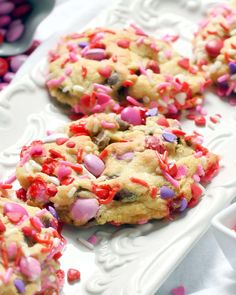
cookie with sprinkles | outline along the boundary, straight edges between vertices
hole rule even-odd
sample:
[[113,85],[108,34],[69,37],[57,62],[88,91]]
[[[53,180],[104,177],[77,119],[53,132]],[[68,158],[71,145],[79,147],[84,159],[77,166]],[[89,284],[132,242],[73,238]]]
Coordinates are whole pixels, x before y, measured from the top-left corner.
[[207,82],[202,73],[198,72],[197,67],[190,64],[189,59],[181,56],[173,49],[172,44],[164,39],[158,39],[149,36],[133,25],[132,27],[118,31],[102,28],[91,29],[80,34],[70,34],[62,39],[54,51],[50,51],[49,60],[49,75],[46,83],[51,95],[63,103],[72,106],[75,112],[85,114],[107,111],[119,112],[122,108],[129,105],[133,106],[158,107],[160,114],[176,114],[180,110],[193,107],[202,103],[202,93]]
[[91,222],[99,224],[109,223],[116,224],[132,224],[143,223],[150,219],[158,219],[171,216],[173,212],[180,212],[197,204],[203,191],[200,181],[209,182],[219,169],[219,158],[201,145],[202,139],[197,133],[187,135],[181,128],[178,120],[167,119],[161,115],[157,115],[157,109],[146,110],[138,107],[126,107],[119,115],[112,113],[97,113],[66,125],[64,134],[53,134],[41,141],[35,141],[29,146],[23,147],[20,162],[17,167],[16,175],[23,188],[26,199],[30,204],[42,206],[52,203],[60,218],[64,221],[78,226]]
[[229,2],[227,3],[221,3],[213,7],[209,12],[207,18],[202,21],[199,25],[199,28],[195,35],[193,42],[194,49],[194,62],[204,70],[209,78],[217,85],[217,94],[221,96],[228,96],[235,93],[236,85],[236,2]]
[[13,294],[23,294],[27,295],[38,294],[58,294],[63,284],[63,282],[57,274],[60,270],[60,265],[58,261],[64,246],[64,243],[57,231],[57,220],[45,209],[41,209],[12,201],[6,198],[0,197],[0,273],[1,287],[0,294],[4,295]]

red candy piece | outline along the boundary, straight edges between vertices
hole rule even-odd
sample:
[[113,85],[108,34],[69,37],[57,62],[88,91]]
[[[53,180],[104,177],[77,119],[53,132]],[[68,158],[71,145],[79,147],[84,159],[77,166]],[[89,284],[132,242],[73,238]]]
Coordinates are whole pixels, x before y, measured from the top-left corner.
[[5,75],[7,73],[9,66],[6,60],[0,57],[0,77]]
[[1,219],[0,222],[0,233],[1,233],[5,232],[6,228]]
[[191,185],[192,198],[188,204],[188,207],[192,208],[193,207],[197,205],[202,194],[202,191],[200,187],[194,183],[192,184]]
[[224,42],[220,39],[213,39],[211,40],[210,40],[206,43],[205,48],[207,52],[210,57],[215,57],[220,54],[220,52],[223,46],[224,46]]
[[158,125],[166,127],[169,127],[169,124],[166,118],[162,117],[160,117],[159,119],[158,117],[157,123]]
[[98,69],[98,73],[102,76],[106,78],[109,78],[110,77],[112,72],[112,68],[111,67],[107,65],[107,66]]
[[67,279],[69,283],[73,283],[79,281],[80,279],[80,272],[78,270],[70,268],[67,273]]
[[121,40],[117,41],[117,45],[120,47],[125,48],[129,48],[130,44],[130,40],[126,39]]
[[151,62],[150,60],[147,64],[147,67],[145,68],[150,69],[155,73],[158,74],[160,73],[160,68],[157,62],[153,60]]
[[16,224],[22,219],[23,215],[22,213],[18,212],[9,212],[6,214],[8,218],[10,221],[11,222],[15,224]]
[[189,59],[188,58],[184,58],[180,60],[179,59],[178,64],[179,66],[187,70],[188,70],[190,66],[189,63]]
[[206,120],[204,116],[198,116],[200,117],[196,117],[194,120],[195,124],[198,126],[205,126],[206,124]]

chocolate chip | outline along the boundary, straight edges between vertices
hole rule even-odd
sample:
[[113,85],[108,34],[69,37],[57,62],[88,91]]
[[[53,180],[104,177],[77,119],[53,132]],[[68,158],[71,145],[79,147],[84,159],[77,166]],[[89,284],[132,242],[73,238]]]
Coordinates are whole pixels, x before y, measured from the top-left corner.
[[119,125],[119,130],[124,131],[128,129],[129,129],[130,125],[130,124],[125,121],[124,121],[117,117],[116,120]]
[[114,200],[124,202],[132,202],[136,201],[137,197],[136,195],[126,189],[121,189],[121,190],[117,192],[114,198]]
[[107,84],[111,86],[112,86],[118,83],[119,81],[119,77],[117,73],[113,73],[107,80]]
[[109,141],[110,143],[110,138],[106,133],[106,132],[102,130],[97,136],[93,138],[93,142],[99,146],[97,147],[101,150],[105,148],[107,145],[108,147]]

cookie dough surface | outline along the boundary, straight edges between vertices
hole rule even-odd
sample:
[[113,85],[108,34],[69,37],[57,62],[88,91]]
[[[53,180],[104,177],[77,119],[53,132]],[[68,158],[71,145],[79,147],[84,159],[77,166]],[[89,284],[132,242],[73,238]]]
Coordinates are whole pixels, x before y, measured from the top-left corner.
[[[77,225],[82,225],[94,221],[99,224],[109,223],[118,224],[133,224],[145,222],[150,219],[157,219],[168,217],[175,211],[182,211],[197,201],[202,193],[202,189],[199,185],[199,181],[209,181],[218,170],[218,157],[201,146],[197,134],[187,135],[180,128],[180,123],[176,120],[167,119],[156,115],[156,108],[145,113],[144,109],[130,108],[119,115],[112,113],[108,114],[102,113],[93,115],[71,123],[65,127],[64,134],[53,134],[41,141],[36,141],[22,149],[21,160],[17,168],[17,177],[25,191],[29,203],[35,205],[42,206],[48,203],[52,203],[63,221]],[[133,118],[135,114],[140,114],[141,123],[134,125],[123,120]],[[128,118],[124,115],[129,111]]]
[[49,75],[47,84],[50,94],[61,102],[72,106],[75,112],[84,114],[106,111],[113,111],[117,112],[123,107],[129,105],[137,105],[149,107],[157,107],[162,114],[174,114],[183,109],[190,108],[202,103],[202,97],[201,93],[205,86],[206,80],[202,73],[198,72],[197,66],[191,66],[188,59],[181,56],[174,50],[171,43],[148,36],[140,30],[134,28],[130,28],[117,31],[101,28],[89,30],[80,34],[71,34],[62,39],[55,50],[50,52],[49,63]]
[[0,292],[1,295],[13,295],[22,294],[26,295],[41,294],[47,295],[58,294],[62,283],[57,276],[57,272],[60,268],[57,256],[63,250],[63,241],[57,231],[57,220],[45,209],[41,209],[15,202],[0,196],[0,274],[1,285]]
[[198,30],[193,41],[194,51],[194,62],[204,70],[206,74],[217,86],[217,93],[221,96],[228,96],[235,93],[236,85],[236,11],[236,2],[224,3],[226,4],[221,3],[211,9],[206,19],[201,22]]

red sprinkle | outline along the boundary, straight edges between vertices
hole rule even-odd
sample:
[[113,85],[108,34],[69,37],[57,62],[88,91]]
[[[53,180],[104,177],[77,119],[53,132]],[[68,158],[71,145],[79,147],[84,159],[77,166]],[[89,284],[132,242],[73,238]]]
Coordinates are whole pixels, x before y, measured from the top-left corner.
[[57,138],[56,141],[57,146],[58,145],[63,145],[67,140],[68,142],[68,138]]
[[78,148],[77,155],[77,163],[82,163],[82,161],[83,149],[82,148]]
[[151,196],[154,200],[156,198],[157,192],[158,191],[157,187],[152,187],[151,192]]
[[0,233],[1,233],[5,232],[6,228],[4,224],[0,218]]
[[86,78],[88,71],[86,67],[84,66],[82,66],[82,77],[85,78]]
[[206,120],[204,116],[199,116],[195,118],[194,121],[197,126],[205,126],[206,124]]
[[117,45],[120,47],[125,48],[129,48],[130,44],[130,40],[126,39],[122,39],[122,40],[117,41]]
[[144,180],[132,177],[130,178],[131,182],[142,185],[143,186],[149,188],[149,184],[145,181]]
[[125,80],[122,85],[125,87],[129,87],[134,85],[134,82],[130,80]]
[[179,136],[183,136],[187,133],[179,129],[172,129],[172,131],[171,131],[174,135]]
[[190,65],[189,64],[189,59],[188,58],[184,58],[178,61],[178,65],[184,69],[189,70]]
[[74,143],[76,142],[69,141],[71,142],[67,142],[66,145],[68,148],[74,148],[76,144]]
[[73,283],[79,281],[80,279],[81,274],[80,273],[78,270],[70,268],[67,273],[67,279],[69,283]]
[[49,149],[50,156],[53,158],[61,158],[65,160],[65,157],[59,152],[53,149]]
[[102,76],[106,78],[109,78],[110,77],[112,72],[112,68],[108,65],[106,66],[98,69],[98,73]]
[[158,125],[166,127],[169,127],[169,124],[166,118],[162,117],[160,117],[159,119],[158,117],[157,123]]
[[102,160],[107,157],[108,153],[109,152],[105,149],[100,153],[99,158]]

